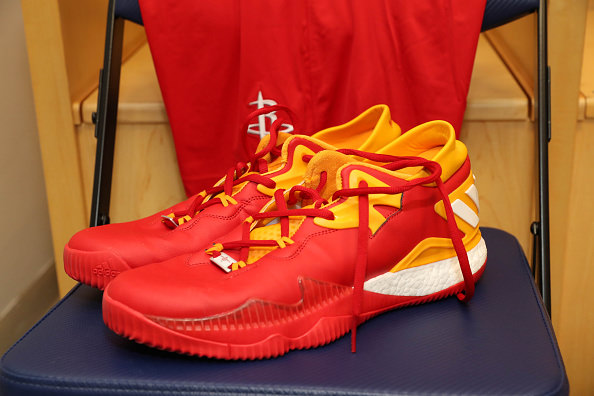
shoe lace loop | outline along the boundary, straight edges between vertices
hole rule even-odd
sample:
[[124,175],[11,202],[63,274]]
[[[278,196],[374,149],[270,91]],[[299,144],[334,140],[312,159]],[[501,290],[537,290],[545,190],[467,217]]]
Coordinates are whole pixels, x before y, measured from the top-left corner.
[[[328,209],[321,208],[321,206],[329,202],[320,196],[319,190],[306,187],[301,185],[293,186],[289,191],[282,189],[276,190],[274,194],[274,201],[277,209],[253,214],[242,224],[242,239],[238,241],[218,243],[206,250],[206,253],[214,257],[218,257],[223,250],[227,250],[240,249],[240,260],[232,264],[231,270],[233,271],[246,266],[248,256],[250,247],[276,247],[283,248],[294,243],[289,234],[289,218],[293,216],[320,217],[331,220],[334,219],[334,214]],[[271,219],[280,218],[281,237],[275,239],[259,240],[254,240],[250,239],[250,233],[253,223],[260,220]],[[306,200],[311,201],[313,207],[300,208],[289,208],[289,205],[294,205],[300,200]]]

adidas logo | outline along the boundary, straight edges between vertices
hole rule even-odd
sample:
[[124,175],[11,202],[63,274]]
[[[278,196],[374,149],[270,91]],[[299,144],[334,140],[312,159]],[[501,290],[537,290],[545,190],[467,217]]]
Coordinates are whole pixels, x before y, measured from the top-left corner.
[[[477,213],[463,201],[460,199],[456,199],[451,205],[453,211],[455,215],[456,215],[465,222],[469,224],[470,226],[475,227],[479,224],[479,217]],[[480,211],[479,202],[478,191],[474,183],[464,192],[474,203]]]

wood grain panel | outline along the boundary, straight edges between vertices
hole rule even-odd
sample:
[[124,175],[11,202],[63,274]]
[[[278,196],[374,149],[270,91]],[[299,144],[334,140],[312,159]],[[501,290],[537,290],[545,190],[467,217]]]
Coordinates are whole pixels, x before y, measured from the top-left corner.
[[485,34],[489,41],[497,52],[529,98],[531,104],[530,109],[530,117],[533,118],[534,112],[534,100],[536,68],[536,51],[537,47],[536,42],[536,14],[532,14],[512,22],[486,32]]
[[[176,159],[172,136],[168,124],[143,124],[119,124],[116,137],[110,217],[113,223],[139,219],[185,199],[185,195]],[[78,141],[81,157],[86,212],[90,213],[96,141],[94,137],[94,125],[83,124],[77,127]]]
[[480,35],[467,102],[468,103],[464,118],[467,121],[508,120],[525,120],[528,115],[529,102],[526,95],[510,73],[485,36]]
[[[123,64],[121,72],[120,99],[118,106],[118,122],[123,123],[169,123],[162,97],[148,44],[139,49],[128,61]],[[82,120],[87,123],[92,123],[92,112],[96,111],[98,94],[96,89],[82,102]]]
[[594,193],[591,170],[594,166],[594,113],[588,112],[589,106],[594,104],[594,0],[590,0],[588,8],[581,78],[580,112],[576,128],[573,162],[573,170],[570,176],[570,184],[566,242],[563,264],[563,276],[559,282],[559,313],[555,321],[557,334],[567,370],[572,392],[577,395],[594,394],[594,378],[591,373],[594,366],[594,312],[591,308],[594,304],[594,295],[589,292],[594,281],[594,212],[592,204]]
[[[82,2],[78,0],[60,0],[59,3],[61,27],[64,41],[64,52],[68,76],[69,75],[71,99],[76,101],[81,99],[97,86],[98,80],[98,71],[103,62],[105,35],[105,29],[107,17],[108,0],[86,0]],[[144,40],[144,28],[133,24],[126,24],[126,50],[128,54],[134,51]]]
[[535,217],[535,186],[534,181],[536,177],[535,137],[533,125],[529,120],[512,122],[465,122],[462,127],[460,139],[467,144],[480,200],[480,226],[488,226],[502,229],[516,236],[528,257],[531,257],[532,239],[528,228]]
[[[108,0],[58,0],[63,41],[64,56],[71,100],[73,104],[74,118],[75,123],[80,123],[80,114],[79,103],[98,86],[99,71],[103,63]],[[125,28],[123,58],[127,58],[146,42],[144,28],[133,23],[126,21]]]
[[594,338],[592,334],[594,330],[594,296],[591,292],[594,281],[594,212],[592,205],[594,194],[594,183],[592,183],[592,171],[594,164],[594,119],[578,123],[576,138],[574,164],[569,205],[568,235],[564,261],[565,267],[563,283],[561,289],[561,298],[556,329],[571,386],[572,394],[583,395],[594,393],[594,377],[592,373],[594,366]]
[[549,145],[550,191],[551,259],[552,313],[553,324],[558,327],[562,321],[571,321],[573,318],[565,317],[561,304],[562,294],[566,288],[572,287],[563,281],[565,273],[574,271],[571,262],[565,261],[565,250],[568,239],[572,237],[568,227],[570,196],[572,183],[579,183],[579,180],[571,180],[575,148],[575,142],[580,80],[588,0],[576,0],[569,2],[558,0],[550,0],[549,5],[549,61],[551,69],[551,111],[552,139]]
[[39,1],[31,0],[22,0],[23,15],[36,112],[37,121],[48,202],[55,261],[58,272],[58,281],[60,292],[63,296],[75,283],[60,269],[63,262],[62,257],[63,247],[73,233],[87,225],[86,212],[84,206],[78,150],[74,133],[74,122],[71,109],[71,98],[65,60],[58,2],[54,0]]
[[585,98],[585,117],[594,119],[594,1],[591,0],[588,7],[587,24],[587,32],[585,36],[583,61],[582,65],[581,88],[581,92]]

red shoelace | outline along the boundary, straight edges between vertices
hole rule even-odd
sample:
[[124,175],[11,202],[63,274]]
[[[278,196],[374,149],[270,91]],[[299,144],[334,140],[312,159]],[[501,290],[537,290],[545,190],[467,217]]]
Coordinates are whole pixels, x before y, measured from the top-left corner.
[[[218,257],[223,250],[227,250],[240,249],[240,254],[239,261],[233,264],[232,271],[246,266],[250,247],[272,247],[277,246],[282,248],[289,244],[293,243],[289,236],[290,232],[289,217],[294,216],[320,217],[328,219],[334,219],[334,214],[329,210],[320,207],[328,202],[320,196],[320,192],[325,184],[327,177],[325,172],[321,172],[320,179],[317,189],[314,189],[298,185],[291,188],[286,196],[287,191],[283,189],[279,189],[274,192],[274,201],[276,205],[276,210],[267,211],[254,214],[246,221],[242,224],[242,240],[238,241],[228,242],[221,244],[215,244],[213,248],[207,249],[207,252],[214,257]],[[250,239],[250,234],[253,222],[258,220],[279,218],[280,222],[281,234],[280,238],[273,240],[254,240]],[[295,208],[289,209],[289,206],[294,205],[300,201],[308,200],[312,202],[307,208]],[[299,193],[300,198],[296,197]]]
[[[467,303],[474,294],[474,280],[460,232],[457,227],[449,199],[441,178],[442,168],[437,162],[418,157],[401,157],[371,153],[350,149],[341,149],[341,153],[365,158],[375,162],[386,163],[383,168],[393,171],[410,167],[423,167],[429,175],[411,180],[402,180],[401,185],[389,187],[369,187],[364,180],[357,187],[337,190],[333,195],[330,203],[350,197],[357,196],[359,209],[358,241],[353,283],[351,345],[352,352],[356,352],[356,333],[362,309],[363,293],[367,265],[369,232],[369,195],[378,194],[399,194],[421,185],[435,183],[444,203],[449,234],[459,262],[464,282],[464,292],[457,294],[458,299]],[[299,216],[320,217],[332,220],[335,215],[328,209],[321,206],[330,204],[319,195],[326,180],[325,175],[316,190],[299,185],[292,187],[287,194],[282,190],[277,190],[274,195],[277,210],[259,213],[252,216],[253,220],[280,218],[281,238],[274,240],[250,240],[251,219],[243,223],[242,240],[217,244],[212,248],[206,250],[215,258],[224,250],[240,249],[240,260],[233,267],[234,271],[246,265],[250,247],[282,247],[294,243],[289,237],[289,216]],[[312,204],[304,208],[289,209],[289,206],[298,203],[297,192],[302,200],[311,200]]]
[[446,218],[449,234],[458,259],[463,277],[465,291],[456,295],[460,301],[467,302],[471,299],[474,293],[474,281],[467,254],[460,232],[456,224],[451,204],[441,178],[442,168],[437,162],[418,157],[400,157],[364,152],[357,150],[344,149],[339,151],[345,154],[363,157],[376,162],[388,162],[383,167],[389,170],[396,170],[411,167],[422,167],[429,171],[428,176],[405,181],[399,186],[387,187],[368,187],[366,182],[362,181],[357,188],[344,189],[336,191],[333,195],[332,200],[342,197],[359,196],[359,233],[353,291],[353,320],[351,341],[351,351],[356,352],[356,332],[361,312],[363,292],[367,262],[367,255],[369,231],[369,216],[368,195],[373,194],[399,194],[421,185],[435,182],[443,202],[446,214]]
[[[194,216],[207,207],[218,204],[225,206],[238,203],[232,197],[234,186],[246,182],[252,182],[263,185],[270,189],[275,188],[276,182],[260,174],[268,172],[268,163],[264,158],[268,153],[276,157],[281,156],[281,149],[277,145],[279,131],[282,125],[286,120],[279,116],[272,124],[270,128],[270,136],[268,144],[259,151],[251,155],[248,162],[239,162],[228,170],[223,182],[207,189],[198,194],[186,209],[174,212],[162,217],[162,222],[169,228],[173,229],[187,221],[191,220]],[[279,105],[273,105],[251,112],[242,128],[245,133],[248,129],[250,121],[261,115],[276,111],[281,111],[287,114],[290,120],[294,118],[292,112],[287,107]],[[225,194],[219,197],[213,197],[221,193]]]

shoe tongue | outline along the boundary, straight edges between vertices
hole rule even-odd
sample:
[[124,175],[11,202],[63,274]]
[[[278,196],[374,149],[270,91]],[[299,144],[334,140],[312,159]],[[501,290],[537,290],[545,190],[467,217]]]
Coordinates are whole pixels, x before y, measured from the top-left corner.
[[340,172],[339,171],[344,165],[357,162],[357,160],[336,151],[330,150],[325,150],[316,154],[310,161],[306,172],[304,176],[304,186],[313,189],[318,189],[322,177],[322,173],[326,172],[326,182],[320,194],[324,199],[329,200],[332,196],[334,192],[340,189],[342,184]]
[[[280,157],[274,157],[271,153],[267,153],[264,157],[261,157],[274,167],[276,165],[280,162]],[[286,140],[292,136],[294,136],[289,133],[283,132],[279,132],[276,142],[276,146],[282,145]],[[265,135],[260,141],[255,152],[258,153],[266,147],[270,141],[270,135]]]
[[335,147],[318,139],[309,136],[301,135],[294,135],[287,138],[283,144],[281,154],[282,161],[290,167],[285,169],[303,168],[300,175],[301,178],[313,155],[324,150],[336,150]]
[[[271,178],[276,182],[275,188],[288,189],[303,182],[303,178],[311,158],[317,153],[326,149],[336,150],[335,148],[326,143],[312,137],[300,135],[294,135],[287,138],[283,144],[281,152],[281,156],[268,166],[270,170],[266,175]],[[258,185],[258,190],[263,193],[272,196],[275,191],[262,185]]]

